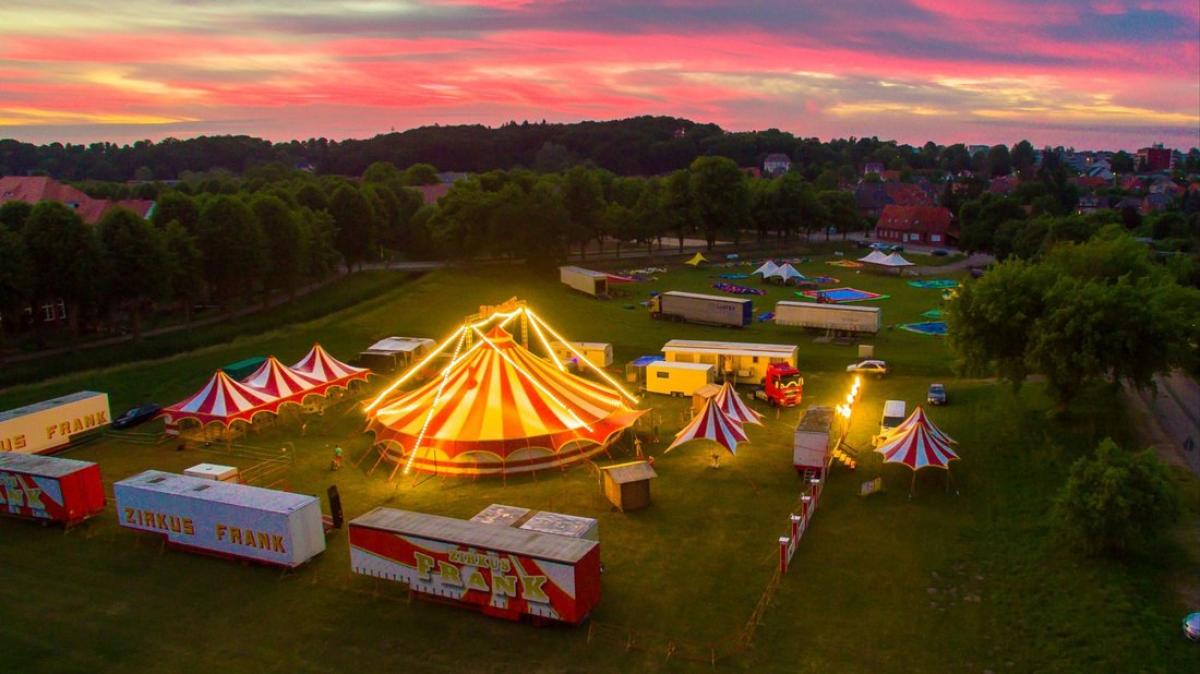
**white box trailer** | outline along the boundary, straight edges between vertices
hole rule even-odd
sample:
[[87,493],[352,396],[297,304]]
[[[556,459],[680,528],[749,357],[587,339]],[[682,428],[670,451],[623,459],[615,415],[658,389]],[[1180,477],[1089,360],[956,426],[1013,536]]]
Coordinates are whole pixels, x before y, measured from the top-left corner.
[[793,464],[797,471],[815,471],[819,473],[825,469],[834,440],[831,433],[835,412],[833,408],[822,406],[806,408],[795,430],[794,437]]
[[737,382],[764,383],[768,366],[775,363],[785,363],[793,367],[797,367],[798,349],[797,345],[752,343],[678,339],[669,341],[661,348],[668,362],[701,363],[713,365],[717,372]]
[[560,281],[569,287],[584,293],[593,297],[604,298],[608,297],[608,274],[603,272],[595,271],[576,266],[561,266],[560,271]]
[[877,334],[882,326],[882,311],[880,307],[857,306],[790,301],[778,301],[775,306],[774,322],[778,325],[858,333]]
[[319,498],[312,496],[149,470],[113,484],[119,523],[123,527],[161,534],[173,546],[224,556],[248,559],[286,567],[297,567],[326,550]]
[[[591,363],[601,369],[609,367],[613,362],[613,349],[611,343],[587,342],[570,342],[571,346]],[[577,357],[561,342],[551,342],[551,347],[560,360],[569,361]]]
[[646,366],[646,382],[645,387],[647,392],[678,396],[690,396],[698,389],[708,384],[714,383],[714,367],[709,364],[657,361]]
[[207,463],[201,463],[184,470],[184,475],[197,478],[223,482],[239,482],[240,474],[238,467]]
[[652,318],[719,326],[744,327],[751,325],[753,321],[753,303],[750,299],[677,291],[668,291],[650,299],[650,310]]
[[64,447],[80,437],[110,426],[111,418],[107,393],[82,391],[18,408],[0,412],[0,452],[13,452],[29,454],[49,453]]
[[519,528],[526,530],[594,541],[599,541],[599,525],[597,519],[544,511],[540,511],[535,513],[520,524]]
[[422,358],[436,346],[436,341],[426,338],[402,337],[392,336],[376,342],[359,354],[358,359],[359,364],[376,372],[384,373],[408,368]]

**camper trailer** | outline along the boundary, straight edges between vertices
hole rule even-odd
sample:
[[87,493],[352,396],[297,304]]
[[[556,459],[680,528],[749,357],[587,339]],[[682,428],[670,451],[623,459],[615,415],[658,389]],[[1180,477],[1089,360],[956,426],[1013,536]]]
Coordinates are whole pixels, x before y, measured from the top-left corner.
[[678,396],[690,396],[698,389],[708,384],[714,383],[714,367],[710,364],[657,361],[646,366],[646,392]]
[[796,368],[798,347],[794,345],[710,341],[698,340],[669,340],[662,349],[668,362],[712,364],[720,376],[735,383],[749,383],[760,384],[765,382],[770,364],[786,364]]
[[608,296],[608,273],[590,270],[575,266],[561,266],[560,271],[560,281],[569,287],[593,297],[604,298]]
[[[588,342],[569,342],[575,351],[580,353],[593,365],[601,369],[609,367],[613,361],[613,352],[612,345],[608,343]],[[577,358],[562,342],[554,342],[550,345],[556,356],[562,361],[568,363]],[[577,369],[584,369],[582,364],[577,364]]]
[[383,373],[404,370],[417,362],[437,345],[433,339],[392,336],[379,341],[373,344],[366,350],[359,354],[358,362],[361,366],[366,367],[377,373]]
[[899,400],[885,400],[881,419],[879,435],[875,437],[876,442],[889,431],[904,421],[906,417],[906,405],[905,401]]

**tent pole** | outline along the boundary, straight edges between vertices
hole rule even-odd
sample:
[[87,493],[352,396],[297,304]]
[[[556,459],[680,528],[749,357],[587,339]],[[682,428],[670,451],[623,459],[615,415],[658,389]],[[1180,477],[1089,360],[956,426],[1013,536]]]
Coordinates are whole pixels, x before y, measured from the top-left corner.
[[909,498],[911,500],[913,496],[915,486],[915,482],[916,470],[912,470],[912,477],[910,481],[910,485]]

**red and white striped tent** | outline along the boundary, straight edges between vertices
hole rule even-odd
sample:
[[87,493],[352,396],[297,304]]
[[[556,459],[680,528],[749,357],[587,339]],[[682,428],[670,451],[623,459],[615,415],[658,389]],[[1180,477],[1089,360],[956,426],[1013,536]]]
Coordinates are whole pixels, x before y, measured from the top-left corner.
[[438,375],[417,389],[397,396],[368,411],[368,428],[383,449],[379,458],[397,462],[392,475],[402,466],[428,473],[456,475],[495,475],[531,471],[576,463],[604,450],[610,440],[635,422],[645,412],[627,408],[617,390],[564,371],[517,343],[508,332],[496,325],[486,335],[476,330],[477,338]]
[[304,398],[310,395],[322,395],[331,385],[312,376],[289,368],[273,356],[269,356],[255,372],[240,381],[244,384],[273,398],[279,398],[281,402],[302,402]]
[[741,424],[750,423],[762,425],[761,419],[762,415],[748,406],[737,393],[735,387],[727,380],[722,386],[719,392],[714,397],[714,402],[729,418]]
[[371,370],[351,366],[338,360],[332,356],[319,344],[315,344],[306,356],[290,368],[295,371],[320,381],[329,388],[338,387],[345,388],[354,380],[365,381],[371,374]]
[[957,444],[957,441],[946,434],[931,422],[919,405],[914,412],[901,423],[882,434],[880,438],[881,442],[885,442],[890,439],[896,437],[901,433],[905,432],[916,425],[924,425],[930,434],[947,444]]
[[204,426],[217,422],[227,429],[233,423],[240,421],[249,423],[255,415],[262,413],[276,414],[279,406],[285,402],[264,392],[249,387],[234,380],[219,369],[198,392],[180,402],[163,409],[159,415],[165,418],[169,433],[180,421],[193,420]]
[[709,398],[699,413],[680,431],[666,451],[668,452],[680,445],[693,440],[706,439],[722,445],[735,456],[737,445],[742,442],[748,442],[748,438],[742,428],[741,424],[727,415],[715,402],[715,398]]
[[885,463],[898,463],[908,466],[913,472],[913,479],[910,485],[910,496],[917,471],[924,468],[938,468],[947,470],[947,480],[949,481],[950,462],[959,458],[950,445],[945,436],[924,414],[919,406],[905,423],[912,421],[904,431],[892,435],[875,450],[883,455]]

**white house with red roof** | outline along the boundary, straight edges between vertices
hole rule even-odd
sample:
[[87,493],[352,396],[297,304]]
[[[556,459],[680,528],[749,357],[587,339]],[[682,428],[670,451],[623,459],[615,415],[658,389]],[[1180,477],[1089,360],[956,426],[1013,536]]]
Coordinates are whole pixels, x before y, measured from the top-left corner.
[[155,201],[136,199],[111,201],[106,199],[93,198],[75,188],[45,176],[9,176],[0,178],[0,204],[11,201],[22,201],[33,204],[45,201],[54,201],[64,204],[77,212],[86,223],[94,224],[109,210],[118,206],[128,208],[144,218],[151,217],[155,205]]
[[938,206],[909,206],[889,205],[884,207],[875,229],[875,236],[879,239],[903,244],[908,243],[935,246],[955,245],[959,238],[959,231],[954,223],[952,214],[947,208]]

